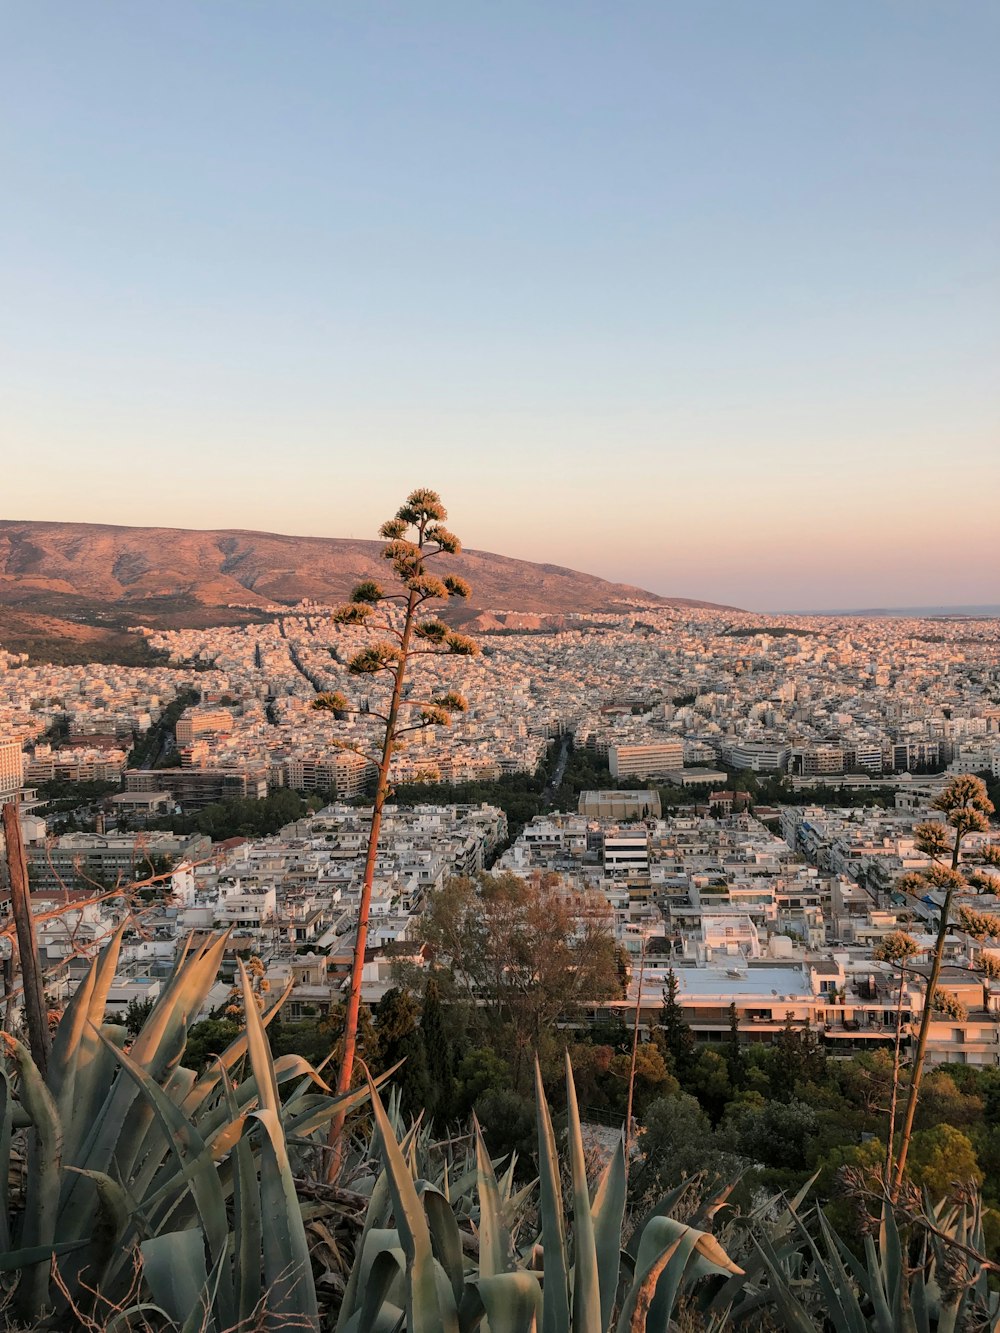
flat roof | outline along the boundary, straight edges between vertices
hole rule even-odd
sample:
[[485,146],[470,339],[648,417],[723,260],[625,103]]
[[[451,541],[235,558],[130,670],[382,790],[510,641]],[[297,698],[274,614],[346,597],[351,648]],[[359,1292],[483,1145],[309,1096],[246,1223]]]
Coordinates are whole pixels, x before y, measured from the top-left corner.
[[[806,1001],[814,998],[805,969],[799,964],[788,967],[747,967],[745,961],[734,958],[731,969],[723,966],[689,968],[682,966],[674,968],[680,994],[703,1000],[718,997],[728,1003],[737,996],[751,995],[766,1000]],[[642,996],[644,1001],[654,1002],[666,989],[662,975],[656,978],[643,977]],[[637,976],[629,989],[631,1004],[635,1002],[638,983]],[[730,970],[739,973],[739,977],[729,975]]]

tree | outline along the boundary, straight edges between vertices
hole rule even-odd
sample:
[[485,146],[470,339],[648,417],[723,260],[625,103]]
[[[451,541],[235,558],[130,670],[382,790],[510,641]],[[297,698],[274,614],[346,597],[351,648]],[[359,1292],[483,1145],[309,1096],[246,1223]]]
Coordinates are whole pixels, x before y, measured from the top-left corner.
[[193,1024],[188,1033],[188,1039],[184,1049],[184,1065],[200,1073],[214,1055],[221,1054],[240,1033],[240,1025],[228,1018],[209,1018]]
[[419,1011],[415,997],[407,991],[394,987],[387,991],[374,1009],[374,1025],[380,1065],[387,1069],[400,1061],[404,1062],[395,1079],[400,1089],[400,1105],[404,1114],[411,1117],[416,1115],[427,1106],[431,1091],[424,1041],[418,1021]]
[[740,1040],[739,1019],[736,1003],[732,1002],[729,1007],[728,1015],[729,1025],[726,1054],[730,1083],[734,1089],[741,1087],[743,1082],[745,1071],[745,1060]]
[[785,1102],[759,1099],[730,1104],[719,1130],[718,1142],[754,1165],[773,1171],[803,1171],[811,1161],[810,1152],[820,1129],[820,1123],[815,1107],[801,1100]]
[[694,1096],[684,1093],[658,1098],[648,1108],[642,1133],[638,1141],[643,1162],[636,1176],[634,1194],[639,1198],[652,1194],[658,1195],[675,1186],[687,1177],[694,1176],[703,1171],[725,1175],[730,1174],[734,1165],[733,1159],[717,1149],[709,1119]]
[[[381,554],[389,561],[400,591],[388,593],[374,580],[363,581],[354,588],[349,602],[334,613],[334,623],[367,627],[383,635],[353,656],[348,667],[350,674],[367,679],[376,694],[367,701],[366,714],[383,725],[381,754],[374,758],[351,742],[341,746],[362,754],[376,766],[377,775],[358,916],[337,1093],[345,1093],[351,1086],[357,1042],[363,971],[376,860],[384,807],[390,790],[391,760],[405,732],[449,724],[453,713],[467,709],[466,700],[456,692],[445,692],[421,699],[403,695],[407,668],[413,656],[451,654],[468,657],[479,651],[474,641],[426,612],[430,604],[470,595],[470,586],[457,576],[438,577],[427,569],[427,561],[461,551],[460,540],[443,525],[448,514],[436,492],[424,488],[413,491],[394,516],[380,527],[379,535],[387,542]],[[329,1130],[330,1156],[327,1178],[334,1180],[340,1171],[342,1133],[346,1112],[334,1116]],[[312,707],[337,713],[356,711],[341,693],[319,694]],[[379,606],[386,613],[383,621],[372,620]]]
[[[625,1114],[632,1112],[637,1120],[641,1121],[646,1107],[655,1098],[659,1098],[670,1092],[680,1092],[680,1086],[670,1073],[660,1047],[655,1042],[638,1042],[633,1056],[621,1054],[611,1056],[605,1081],[612,1110],[621,1110],[623,1097],[626,1101]],[[632,1104],[628,1105],[628,1091],[630,1082],[632,1086]]]
[[940,1124],[931,1128],[919,1131],[913,1137],[910,1177],[920,1186],[926,1187],[934,1199],[938,1200],[953,1192],[954,1188],[971,1182],[977,1185],[982,1183],[983,1177],[972,1142],[959,1130],[948,1124]]
[[812,1028],[807,1024],[803,1027],[796,1026],[793,1011],[787,1011],[785,1023],[781,1031],[775,1036],[772,1046],[773,1060],[771,1079],[775,1092],[786,1102],[794,1096],[802,1083],[822,1081],[825,1072],[826,1056]]
[[[931,805],[944,815],[944,821],[930,821],[916,825],[916,846],[930,858],[930,869],[901,877],[896,886],[907,892],[923,896],[930,888],[944,889],[944,896],[916,1049],[892,1191],[896,1199],[903,1180],[916,1111],[933,1011],[931,1000],[937,988],[950,921],[951,903],[956,890],[964,889],[968,883],[962,864],[962,843],[969,834],[989,831],[989,815],[995,811],[982,779],[969,775],[961,775],[948,784]],[[1000,847],[991,845],[977,849],[980,863],[1000,865]]]
[[531,1074],[527,1053],[538,1048],[560,1017],[573,1016],[583,1003],[616,997],[619,985],[616,953],[606,914],[593,912],[589,901],[567,891],[557,875],[523,877],[507,872],[497,875],[482,872],[473,877],[450,877],[441,889],[430,894],[420,923],[421,939],[453,988],[469,1000],[471,1012],[490,1029],[495,1042],[506,1027],[516,1087]]
[[124,1014],[124,1025],[130,1036],[134,1037],[139,1033],[146,1019],[154,1007],[154,1001],[149,998],[134,998],[129,1001]]
[[455,1051],[441,998],[441,988],[435,977],[431,976],[427,982],[420,1022],[420,1030],[423,1041],[429,1085],[429,1110],[432,1115],[443,1112],[447,1115],[452,1111],[456,1062]]
[[689,1090],[696,1096],[714,1124],[719,1122],[732,1096],[732,1087],[726,1057],[718,1051],[706,1048],[699,1051],[689,1073],[688,1082]]
[[695,1057],[695,1039],[692,1031],[684,1016],[683,1009],[678,999],[680,986],[674,971],[672,967],[668,969],[659,1021],[658,1032],[671,1062],[672,1070],[682,1084],[690,1073]]
[[510,1087],[510,1068],[501,1056],[489,1046],[479,1046],[467,1050],[460,1060],[456,1074],[455,1091],[455,1107],[457,1119],[466,1116],[484,1093]]

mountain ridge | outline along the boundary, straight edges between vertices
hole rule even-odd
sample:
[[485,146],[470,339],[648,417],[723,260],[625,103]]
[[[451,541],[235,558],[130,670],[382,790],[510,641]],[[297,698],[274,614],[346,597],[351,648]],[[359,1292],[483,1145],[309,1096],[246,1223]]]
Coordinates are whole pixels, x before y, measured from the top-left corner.
[[[249,529],[194,529],[11,519],[0,519],[0,648],[29,654],[33,660],[72,663],[103,662],[136,665],[158,661],[141,635],[128,632],[137,625],[165,629],[251,623],[269,619],[305,598],[323,604],[342,602],[360,579],[385,576],[381,541],[275,534]],[[549,563],[535,563],[476,550],[465,550],[448,564],[473,586],[471,603],[448,607],[449,619],[476,632],[558,631],[580,614],[621,611],[631,602],[682,609],[718,605],[689,598],[670,598]]]
[[[56,613],[64,601],[102,599],[121,610],[159,599],[188,600],[201,608],[242,606],[263,611],[309,599],[324,602],[342,601],[356,582],[382,571],[381,541],[269,533],[252,529],[196,529],[0,519],[0,603],[42,613]],[[565,615],[620,609],[630,602],[679,607],[710,607],[717,605],[689,598],[665,597],[631,585],[611,582],[564,566],[529,561],[468,548],[448,563],[474,587],[471,610]],[[56,608],[41,605],[54,597]]]

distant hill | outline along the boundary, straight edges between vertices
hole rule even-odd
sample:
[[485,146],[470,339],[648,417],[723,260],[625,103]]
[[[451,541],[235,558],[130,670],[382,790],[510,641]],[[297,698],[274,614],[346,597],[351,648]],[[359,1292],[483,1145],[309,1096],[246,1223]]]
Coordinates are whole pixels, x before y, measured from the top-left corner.
[[[236,530],[193,530],[0,520],[0,645],[18,648],[64,636],[77,641],[82,654],[99,647],[80,627],[87,626],[118,635],[129,623],[173,627],[229,623],[266,618],[275,608],[307,598],[326,604],[342,601],[359,579],[386,574],[379,541],[304,537]],[[682,608],[713,605],[686,598],[669,598],[565,568],[467,549],[448,566],[471,582],[474,594],[465,618],[499,612],[558,617],[621,609],[629,600]],[[484,615],[484,629],[495,617]],[[498,622],[514,627],[506,615]]]

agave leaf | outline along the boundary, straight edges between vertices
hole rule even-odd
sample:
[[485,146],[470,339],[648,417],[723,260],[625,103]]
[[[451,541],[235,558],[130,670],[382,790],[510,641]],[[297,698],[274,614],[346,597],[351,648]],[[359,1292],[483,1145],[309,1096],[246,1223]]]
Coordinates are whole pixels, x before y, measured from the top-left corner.
[[[658,1283],[665,1269],[677,1257],[681,1244],[681,1237],[677,1237],[665,1250],[655,1253],[645,1266],[638,1268],[632,1284],[624,1300],[617,1328],[617,1333],[646,1333],[647,1324]],[[668,1329],[669,1323],[659,1325],[653,1324],[654,1330],[659,1328]]]
[[[218,1132],[224,1130],[230,1119],[228,1102],[223,1096],[214,1107],[192,1117],[206,1141],[213,1141]],[[304,1074],[311,1075],[313,1071],[307,1060],[297,1055],[288,1055],[272,1061],[274,1078],[279,1088]],[[254,1108],[260,1098],[256,1075],[252,1074],[236,1085],[233,1090],[238,1112],[242,1113]],[[282,1105],[283,1119],[288,1119],[287,1103]],[[322,1081],[317,1079],[318,1085],[324,1092],[328,1091]],[[182,1109],[187,1103],[181,1098],[173,1098],[181,1103]]]
[[505,1199],[502,1206],[502,1218],[505,1225],[513,1235],[516,1231],[518,1223],[526,1203],[539,1184],[537,1177]]
[[205,1286],[201,1305],[193,1308],[181,1326],[180,1333],[211,1333],[212,1329],[217,1327],[217,1321],[207,1313],[217,1308],[216,1304],[218,1291],[224,1267],[229,1260],[225,1257],[218,1261],[209,1275]]
[[869,1278],[868,1293],[873,1305],[875,1321],[879,1333],[895,1333],[893,1317],[886,1290],[883,1272],[873,1238],[868,1234],[864,1234],[863,1241]]
[[83,1171],[74,1167],[66,1167],[66,1171],[79,1172],[92,1180],[97,1191],[98,1207],[91,1239],[78,1243],[86,1247],[70,1265],[61,1267],[61,1277],[71,1289],[85,1269],[88,1286],[98,1286],[115,1251],[118,1239],[127,1225],[132,1211],[132,1205],[125,1189],[117,1182],[102,1173]]
[[[26,1048],[14,1038],[5,1034],[4,1041],[9,1055],[13,1058],[20,1076],[20,1099],[34,1126],[29,1142],[24,1220],[20,1239],[22,1247],[27,1250],[52,1246],[55,1240],[62,1144],[62,1130],[55,1101]],[[17,1288],[17,1305],[21,1317],[27,1320],[37,1315],[47,1301],[49,1282],[48,1262],[27,1266]]]
[[280,1119],[274,1110],[262,1109],[251,1114],[247,1123],[259,1122],[263,1128],[259,1157],[261,1216],[264,1237],[264,1282],[268,1295],[268,1310],[277,1315],[302,1317],[307,1328],[318,1328],[318,1313],[307,1239],[286,1150]]
[[739,1182],[740,1176],[719,1185],[701,1200],[697,1209],[691,1219],[691,1225],[704,1230],[708,1230],[717,1213],[725,1206],[728,1199]]
[[0,1064],[0,1254],[9,1252],[11,1248],[11,1238],[9,1222],[9,1191],[10,1157],[14,1100],[6,1070]]
[[824,1241],[827,1257],[826,1263],[800,1220],[799,1225],[801,1232],[809,1241],[815,1255],[817,1276],[821,1285],[830,1315],[837,1327],[853,1333],[868,1333],[869,1325],[858,1300],[854,1285],[843,1262],[831,1232],[830,1226],[822,1209],[817,1209],[816,1215],[820,1231]]
[[542,1081],[540,1067],[536,1056],[535,1066],[536,1108],[538,1131],[539,1157],[541,1233],[543,1247],[544,1295],[542,1315],[542,1333],[570,1333],[569,1278],[559,1165],[554,1132]]
[[879,1248],[887,1301],[890,1309],[894,1314],[898,1314],[901,1295],[905,1290],[905,1265],[899,1233],[895,1220],[894,1210],[890,1200],[885,1198],[882,1205],[880,1223],[880,1239]]
[[277,1079],[265,1030],[245,967],[239,960],[250,1059],[259,1092],[260,1108],[248,1119],[263,1126],[260,1151],[260,1193],[262,1226],[267,1239],[264,1245],[264,1280],[268,1295],[269,1310],[280,1316],[303,1316],[309,1328],[318,1328],[318,1312],[307,1239],[288,1157],[281,1119]]
[[442,1302],[436,1276],[430,1231],[405,1157],[392,1132],[391,1126],[376,1089],[369,1076],[368,1082],[380,1150],[385,1166],[396,1223],[407,1259],[407,1322],[409,1333],[438,1333],[441,1329],[458,1330],[457,1309]]
[[928,1305],[927,1292],[924,1274],[918,1271],[914,1276],[911,1286],[911,1306],[916,1333],[931,1333],[931,1319]]
[[405,1255],[400,1247],[379,1250],[369,1270],[358,1324],[359,1330],[366,1331],[375,1325],[378,1316],[386,1303],[394,1285],[405,1275]]
[[228,942],[229,932],[223,932],[181,962],[168,980],[136,1038],[131,1051],[133,1059],[148,1069],[152,1077],[160,1079],[175,1062],[182,1049],[188,1026],[200,1010],[216,978]]
[[[670,1218],[659,1217],[653,1220],[641,1237],[637,1261],[637,1275],[654,1267],[666,1250],[674,1250],[674,1241],[679,1242],[669,1261],[663,1268],[648,1309],[653,1328],[667,1327],[682,1280],[694,1281],[703,1276],[711,1275],[728,1276],[741,1274],[742,1270],[731,1261],[716,1238],[710,1234]],[[634,1285],[646,1280],[637,1276]]]
[[838,1234],[830,1228],[838,1251],[845,1266],[853,1278],[858,1288],[869,1300],[873,1299],[870,1289],[871,1277],[869,1270],[858,1259]]
[[[241,1133],[233,1149],[234,1284],[238,1327],[249,1327],[262,1294],[262,1234],[261,1205],[256,1164],[249,1141]],[[225,1097],[233,1122],[245,1126],[245,1116],[239,1115],[233,1088],[224,1068],[221,1073]]]
[[591,1210],[599,1273],[601,1320],[601,1329],[605,1330],[609,1327],[615,1303],[619,1279],[621,1255],[621,1237],[626,1198],[626,1172],[624,1136],[622,1136],[600,1179]]
[[[230,1072],[247,1051],[247,1031],[245,1027],[222,1052],[215,1056],[212,1064],[197,1080],[187,1095],[182,1109],[192,1118],[209,1102],[218,1091],[221,1081],[221,1071]],[[290,979],[284,989],[266,1009],[261,1016],[264,1027],[267,1028],[279,1012],[294,988],[294,979]]]
[[[232,1090],[236,1105],[236,1116],[230,1114],[231,1105],[228,1096],[224,1096],[210,1114],[195,1118],[196,1127],[210,1149],[214,1160],[219,1161],[230,1151],[241,1135],[246,1113],[257,1101],[257,1080],[252,1076]],[[174,1191],[182,1181],[172,1170],[170,1160],[164,1152],[156,1153],[149,1151],[134,1181],[134,1188],[138,1196],[144,1199],[147,1207],[153,1207]],[[291,1055],[274,1062],[275,1077],[280,1087],[310,1067],[303,1057]],[[227,1072],[222,1070],[223,1079],[228,1080]],[[324,1098],[321,1105],[328,1106],[328,1099]]]
[[[192,955],[169,980],[135,1039],[130,1053],[134,1062],[143,1068],[154,1082],[161,1084],[182,1056],[189,1026],[199,1011],[215,980],[228,939],[228,931],[207,942],[203,948]],[[130,1103],[120,1139],[116,1147],[115,1159],[120,1178],[128,1179],[148,1148],[147,1136],[153,1129],[153,1116],[147,1103],[140,1099]]]
[[692,1182],[688,1180],[678,1185],[664,1196],[651,1208],[634,1229],[626,1248],[633,1260],[637,1258],[639,1244],[646,1229],[655,1218],[671,1216],[678,1203],[692,1187]]
[[941,1302],[937,1324],[937,1333],[953,1333],[961,1326],[959,1320],[965,1297],[965,1292],[961,1290],[950,1294],[949,1299]]
[[205,1237],[199,1228],[162,1233],[143,1241],[140,1247],[143,1260],[143,1275],[155,1303],[164,1310],[175,1325],[182,1326],[195,1310],[205,1318],[207,1328],[217,1328],[215,1321],[209,1322],[208,1277],[205,1255]]
[[[807,1181],[790,1201],[785,1201],[785,1206],[774,1223],[768,1223],[767,1230],[772,1260],[777,1263],[786,1251],[788,1234],[796,1227],[798,1220],[797,1214],[805,1198],[818,1176],[818,1171]],[[708,1303],[708,1310],[717,1313],[732,1305],[741,1289],[749,1284],[753,1284],[766,1268],[763,1255],[759,1251],[747,1257],[747,1269],[744,1275],[735,1275],[723,1284]],[[751,1215],[751,1220],[759,1221],[774,1208],[774,1199],[766,1199]],[[742,1301],[733,1316],[756,1306],[756,1302]],[[629,1248],[636,1242],[635,1234]]]
[[406,1315],[404,1310],[390,1301],[386,1300],[371,1324],[365,1325],[361,1324],[362,1310],[357,1311],[344,1327],[344,1333],[403,1333]]
[[0,1271],[7,1272],[29,1267],[43,1262],[47,1268],[53,1256],[60,1256],[73,1253],[83,1248],[88,1242],[80,1240],[76,1240],[13,1250],[8,1250],[0,1253]]
[[280,1101],[273,1060],[263,1024],[251,983],[242,959],[237,959],[241,985],[246,1027],[248,1049],[261,1109],[280,1114]]
[[[190,1188],[202,1232],[207,1241],[213,1267],[219,1263],[227,1248],[228,1229],[224,1196],[210,1152],[196,1129],[132,1056],[111,1046],[114,1055],[149,1104],[163,1134],[182,1169],[185,1181]],[[225,1328],[234,1322],[234,1302],[231,1284],[223,1282],[219,1290],[220,1317]]]
[[492,1163],[484,1142],[478,1119],[473,1115],[473,1125],[476,1143],[478,1175],[479,1219],[479,1277],[489,1277],[513,1269],[513,1248],[510,1235],[504,1224],[499,1192]]
[[[283,1116],[286,1134],[304,1136],[311,1133],[327,1124],[338,1110],[343,1109],[349,1112],[369,1099],[368,1086],[363,1086],[325,1101],[318,1109],[308,1108],[301,1113],[290,1116]],[[399,1062],[372,1080],[376,1088],[381,1088],[391,1077],[403,1062]]]
[[[198,1012],[213,982],[228,938],[224,933],[188,957],[188,943],[179,951],[173,973],[158,998],[131,1048],[130,1057],[155,1082],[161,1080],[181,1056],[190,1019]],[[113,1160],[118,1179],[132,1180],[135,1164],[153,1147],[146,1139],[153,1123],[153,1111],[147,1099],[141,1098],[135,1080],[117,1078],[107,1091],[104,1101],[98,1106],[93,1098],[82,1110],[92,1124],[74,1158],[75,1165],[108,1174]],[[79,1176],[70,1177],[61,1202],[60,1229],[74,1236],[88,1234],[94,1201],[92,1192],[86,1192]],[[77,1088],[88,1069],[108,1069],[109,1032],[93,1028],[101,1036],[104,1058],[100,1065],[78,1067]]]
[[94,1061],[100,1048],[92,1029],[100,1028],[104,1021],[107,997],[118,965],[122,938],[127,925],[123,922],[91,964],[85,977],[69,1000],[55,1034],[47,1070],[47,1082],[59,1109],[65,1137],[64,1150],[65,1161],[73,1161],[81,1140],[93,1122],[88,1116],[96,1112],[96,1094],[102,1101],[107,1089],[102,1086],[98,1095],[92,1078]]
[[568,1111],[568,1142],[573,1190],[574,1259],[573,1282],[573,1333],[605,1333],[601,1322],[602,1306],[595,1236],[585,1161],[585,1154],[575,1087],[568,1050],[565,1055],[565,1065]]
[[337,1333],[346,1333],[347,1322],[358,1310],[358,1289],[361,1278],[361,1268],[366,1245],[373,1230],[383,1226],[388,1219],[391,1205],[387,1173],[383,1168],[375,1182],[366,1212],[362,1234],[357,1243],[355,1259],[345,1291],[337,1326]]
[[[773,1226],[768,1229],[772,1244],[786,1235],[792,1230],[795,1218],[806,1196],[819,1176],[819,1170],[807,1180],[791,1200],[787,1202],[785,1208]],[[769,1201],[763,1205],[763,1210],[769,1210],[772,1205]]]
[[171,1099],[182,1105],[184,1100],[197,1078],[196,1072],[176,1064],[162,1084],[164,1090]]
[[[205,1141],[213,1141],[220,1130],[224,1130],[231,1118],[228,1108],[228,1102],[223,1096],[216,1104],[191,1117]],[[313,1067],[301,1056],[282,1056],[272,1062],[278,1088],[304,1073],[311,1077]],[[251,1072],[247,1078],[232,1087],[237,1109],[241,1114],[254,1109],[260,1099],[256,1075]],[[288,1101],[281,1104],[281,1118],[288,1126],[293,1113]],[[312,1102],[303,1105],[300,1100],[300,1114],[312,1107]],[[327,1087],[320,1079],[319,1086],[327,1092]],[[318,1105],[329,1105],[328,1097]],[[228,1077],[227,1070],[220,1071]]]
[[[498,1182],[501,1199],[505,1201],[510,1198],[513,1191],[515,1171],[518,1155],[516,1151],[511,1151],[510,1159],[502,1177]],[[494,1165],[498,1166],[502,1158]]]
[[537,1327],[539,1312],[543,1305],[541,1288],[535,1275],[522,1270],[480,1277],[476,1285],[489,1321],[490,1333],[533,1333]]
[[424,1181],[417,1184],[418,1194],[426,1215],[431,1236],[433,1254],[442,1268],[451,1286],[456,1311],[461,1302],[465,1286],[461,1236],[454,1213],[443,1193],[434,1186]]

